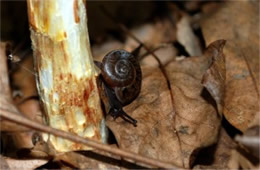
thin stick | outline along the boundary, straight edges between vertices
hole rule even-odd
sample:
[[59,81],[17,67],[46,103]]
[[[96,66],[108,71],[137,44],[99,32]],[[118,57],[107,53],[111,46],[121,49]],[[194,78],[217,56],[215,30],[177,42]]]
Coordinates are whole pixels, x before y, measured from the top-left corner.
[[133,160],[142,163],[152,166],[163,168],[179,169],[180,168],[172,164],[161,161],[156,159],[150,158],[145,157],[135,153],[120,149],[110,147],[109,145],[103,144],[90,139],[88,139],[78,136],[72,134],[67,132],[49,127],[33,121],[18,115],[7,109],[0,108],[0,117],[11,121],[24,126],[32,128],[39,131],[52,134],[56,136],[62,137],[62,138],[70,140],[74,142],[81,143],[99,150],[111,153],[112,154]]
[[[156,52],[156,51],[171,45],[170,43],[165,43],[163,44],[162,44],[156,47],[151,50],[152,52]],[[139,60],[142,60],[151,53],[147,52],[145,53],[139,57]]]

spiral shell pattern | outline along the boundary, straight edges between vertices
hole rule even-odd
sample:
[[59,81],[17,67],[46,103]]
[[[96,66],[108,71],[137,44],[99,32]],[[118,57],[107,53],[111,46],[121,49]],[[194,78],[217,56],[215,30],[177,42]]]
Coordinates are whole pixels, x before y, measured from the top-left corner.
[[128,86],[134,83],[134,82],[136,78],[136,72],[135,67],[136,63],[135,58],[132,54],[126,51],[122,50],[114,50],[107,54],[104,58],[102,62],[103,64],[103,68],[102,75],[104,78],[106,83],[111,87],[121,87]]

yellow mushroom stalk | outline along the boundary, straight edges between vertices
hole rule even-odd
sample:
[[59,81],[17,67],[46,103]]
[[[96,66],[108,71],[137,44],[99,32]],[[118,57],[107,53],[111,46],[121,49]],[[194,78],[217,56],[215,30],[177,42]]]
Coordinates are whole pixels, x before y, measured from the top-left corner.
[[[37,75],[37,86],[38,90],[44,110],[46,123],[51,127],[73,133],[83,137],[87,137],[102,142],[106,142],[106,129],[96,80],[98,75],[91,55],[87,24],[86,9],[83,0],[27,0],[29,21],[34,59],[34,64]],[[83,145],[48,134],[43,134],[44,141],[49,141],[57,151],[63,152],[67,151],[85,149],[91,149]]]

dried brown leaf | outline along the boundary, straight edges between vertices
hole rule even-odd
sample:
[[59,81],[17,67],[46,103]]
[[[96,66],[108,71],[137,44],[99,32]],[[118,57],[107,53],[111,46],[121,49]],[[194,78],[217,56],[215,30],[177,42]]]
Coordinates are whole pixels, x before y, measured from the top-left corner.
[[[184,60],[173,62],[167,65],[166,70],[170,80],[174,102],[174,107],[172,102],[170,93],[163,75],[159,69],[143,68],[143,80],[141,94],[134,102],[125,108],[125,111],[138,121],[138,126],[134,127],[130,124],[119,119],[115,121],[111,119],[107,121],[108,126],[113,132],[120,147],[144,155],[173,163],[180,166],[190,167],[194,159],[194,152],[198,149],[210,145],[216,141],[221,118],[219,116],[215,107],[209,100],[213,99],[203,87],[201,83],[202,77],[206,70],[210,67],[213,54],[207,52],[203,57],[192,57]],[[209,46],[209,50],[216,47],[218,41]],[[222,49],[221,44],[217,48]]]
[[187,16],[183,16],[177,24],[177,39],[180,43],[181,44],[185,47],[186,51],[188,52],[190,56],[198,56],[202,55],[202,52],[200,44],[198,39],[194,33],[191,27],[190,18]]
[[9,81],[7,67],[7,57],[5,53],[6,53],[6,49],[7,43],[1,42],[0,45],[0,76],[1,74],[0,79],[0,84],[1,86],[0,91],[1,99],[4,98],[8,99],[8,101],[11,97],[10,89],[9,85]]
[[[25,99],[31,96],[36,96],[38,95],[36,87],[36,83],[35,80],[36,80],[34,71],[33,66],[33,58],[31,54],[27,56],[26,56],[23,61],[15,63],[13,63],[18,69],[11,75],[12,81],[12,86],[16,88],[14,90],[13,88],[13,96],[16,97],[15,99],[15,103],[19,103]],[[17,97],[14,95],[18,90],[20,95],[21,96]]]
[[236,164],[230,164],[230,160],[232,159],[232,152],[236,147],[237,146],[235,142],[231,139],[223,127],[220,132],[217,144],[215,144],[209,147],[204,149],[200,152],[196,161],[197,161],[198,165],[195,166],[194,169],[227,169],[232,168],[230,169],[238,168],[234,165]]
[[[10,85],[9,82],[7,66],[7,57],[5,53],[7,44],[2,42],[1,41],[0,48],[0,88],[0,107],[3,108],[8,109],[11,111],[17,112],[17,108],[13,105],[11,95]],[[27,130],[27,129],[23,127],[0,118],[0,130],[3,131],[18,131]]]
[[2,169],[9,170],[10,168],[4,157],[0,155],[0,169]]
[[[159,20],[154,23],[146,24],[136,28],[132,30],[132,33],[141,41],[151,48],[155,47],[160,44],[162,43],[171,42],[175,40],[176,38],[175,32],[176,32],[170,20],[168,19],[161,19],[163,20]],[[137,45],[138,47],[138,43],[129,36],[128,36],[125,43],[126,45],[125,49],[129,51],[133,50]]]
[[209,68],[203,76],[202,83],[207,89],[211,95],[215,100],[218,107],[219,114],[222,115],[224,100],[225,84],[226,74],[225,61],[225,57],[223,53],[223,49],[225,44],[225,40],[220,40],[215,42],[215,43],[210,46],[212,47],[208,49],[206,55],[211,58],[209,58],[211,66]]
[[238,151],[236,150],[232,150],[231,158],[230,159],[229,166],[230,168],[234,168],[238,169],[240,167],[242,169],[260,169],[258,168],[256,167],[260,165],[256,165],[256,166],[252,164],[252,163],[248,158],[248,157],[242,154]]
[[11,170],[12,169],[23,169],[32,170],[47,163],[47,160],[39,159],[28,159],[24,160],[22,159],[18,159],[6,158],[6,162],[7,162]]
[[[42,123],[42,113],[40,107],[39,101],[35,100],[28,100],[18,105],[18,110],[24,115],[32,120],[37,122]],[[10,134],[14,142],[14,144],[17,149],[26,148],[31,148],[34,146],[33,141],[33,136],[35,135],[35,131],[31,129],[30,130],[23,132],[17,132]]]
[[110,49],[122,49],[123,47],[123,43],[119,42],[121,41],[115,40],[110,40],[105,43],[101,44],[96,44],[92,46],[93,58],[95,59],[93,60],[102,61],[103,57],[109,52],[112,50]]
[[260,155],[259,156],[260,142],[260,130],[259,126],[256,126],[249,128],[242,136],[238,135],[235,138],[235,140],[244,146],[250,154],[254,155],[255,157],[259,159]]
[[[155,53],[155,55],[159,57],[162,64],[164,64],[164,65],[172,61],[173,60],[175,60],[175,56],[177,55],[177,49],[176,51],[175,47],[168,45],[156,50],[154,53]],[[141,60],[141,64],[144,66],[151,67],[157,67],[159,66],[157,61],[156,60],[152,55],[149,55],[147,56]]]
[[88,151],[81,151],[77,152],[69,152],[61,154],[56,156],[54,160],[55,162],[60,161],[61,161],[64,163],[65,163],[71,167],[82,169],[87,169],[91,167],[93,169],[119,169],[118,163],[117,159],[113,158],[114,157],[107,153],[105,153],[105,155],[94,153],[96,152]]
[[[255,126],[248,129],[247,129],[243,135],[237,135],[235,138],[235,139],[239,144],[235,151],[234,149],[232,152],[232,155],[229,165],[234,165],[242,167],[244,169],[259,169],[259,159],[260,138],[259,135],[260,131],[259,126]],[[233,166],[229,166],[232,168],[233,168]]]
[[[139,27],[134,28],[131,32],[142,42],[151,49],[157,48],[159,46],[166,43],[172,42],[176,40],[176,36],[175,34],[176,30],[173,25],[169,19],[162,19],[164,20],[159,20],[154,23],[145,24]],[[166,48],[162,48],[154,52],[158,55],[161,61],[163,65],[170,61],[174,60],[177,53],[177,50],[172,46],[167,46]],[[124,49],[128,51],[133,51],[139,44],[130,36],[128,36],[126,40]],[[141,61],[143,65],[151,67],[158,67],[158,63],[151,54],[147,56]],[[141,52],[142,54],[142,49]]]
[[41,138],[40,140],[36,142],[35,146],[32,148],[28,154],[29,154],[29,157],[38,158],[42,158],[44,159],[56,156],[57,154],[57,152],[51,144],[44,142]]
[[232,2],[222,3],[219,8],[212,8],[205,14],[206,18],[202,21],[202,29],[205,40],[207,44],[211,43],[217,39],[224,39],[228,40],[224,49],[224,53],[226,56],[226,75],[224,107],[224,114],[227,120],[234,126],[243,132],[250,127],[259,124],[259,93],[260,89],[259,82],[259,8],[259,1],[238,1],[236,2]]
[[232,152],[236,147],[237,145],[233,140],[222,127],[219,138],[219,140],[217,144],[216,150],[214,156],[214,162],[213,164],[219,165],[221,167],[231,169],[236,168],[234,167],[229,167],[229,164],[228,164],[231,158]]

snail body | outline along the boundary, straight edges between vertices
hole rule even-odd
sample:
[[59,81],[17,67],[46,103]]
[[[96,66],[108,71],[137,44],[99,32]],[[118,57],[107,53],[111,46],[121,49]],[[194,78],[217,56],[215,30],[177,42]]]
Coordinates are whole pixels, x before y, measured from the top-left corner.
[[137,121],[125,113],[122,108],[130,103],[137,98],[141,90],[142,74],[139,62],[138,57],[133,54],[135,53],[130,53],[124,50],[114,50],[110,52],[103,58],[102,63],[98,62],[94,63],[100,68],[101,72],[101,79],[103,83],[105,88],[106,96],[108,97],[110,108],[109,114],[116,118],[120,116],[125,120],[130,122],[135,125]]
[[105,56],[102,62],[103,64],[102,75],[104,79],[108,86],[114,89],[117,99],[121,102],[123,106],[130,104],[137,97],[140,92],[142,75],[140,66],[138,61],[135,56],[134,56],[130,53],[124,50],[114,50],[116,51],[112,51]]

